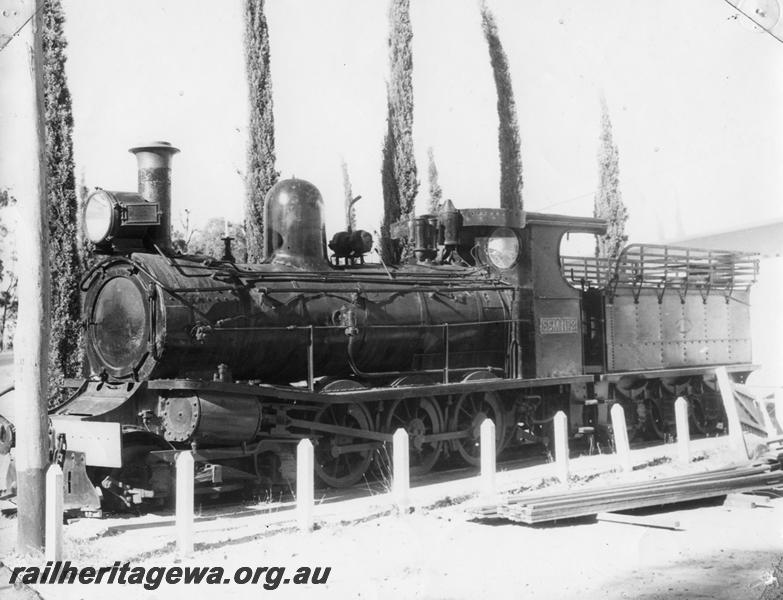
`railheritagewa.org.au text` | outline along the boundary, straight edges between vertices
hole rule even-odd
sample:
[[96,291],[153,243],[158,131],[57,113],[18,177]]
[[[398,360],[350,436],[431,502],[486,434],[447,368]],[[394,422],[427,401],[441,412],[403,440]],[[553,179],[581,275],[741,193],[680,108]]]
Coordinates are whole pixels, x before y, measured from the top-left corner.
[[12,568],[9,583],[31,585],[106,584],[139,585],[148,590],[154,590],[163,584],[176,585],[256,585],[273,591],[282,585],[326,584],[332,567],[304,566],[288,569],[282,566],[244,566],[229,570],[219,566],[135,566],[117,561],[111,566],[75,566],[69,561],[48,561],[44,567],[28,566],[19,566]]

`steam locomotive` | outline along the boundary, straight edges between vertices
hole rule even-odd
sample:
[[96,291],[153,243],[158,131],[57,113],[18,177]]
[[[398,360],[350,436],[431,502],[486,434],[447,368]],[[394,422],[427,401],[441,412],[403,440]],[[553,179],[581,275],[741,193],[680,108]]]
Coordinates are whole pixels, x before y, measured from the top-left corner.
[[[237,264],[227,239],[223,258],[175,254],[170,237],[170,162],[177,149],[162,141],[131,149],[138,159],[139,193],[94,190],[84,205],[84,231],[102,257],[81,280],[90,377],[67,383],[67,401],[51,413],[53,455],[63,464],[69,484],[66,504],[97,509],[101,495],[126,505],[171,497],[174,456],[183,449],[192,449],[197,465],[197,493],[213,494],[292,479],[295,443],[306,437],[315,442],[316,476],[327,486],[348,487],[362,480],[381,449],[400,426],[409,432],[411,471],[425,474],[445,456],[457,456],[472,466],[479,462],[479,425],[488,417],[496,424],[498,452],[511,445],[546,441],[554,413],[565,410],[572,434],[592,438],[608,428],[608,410],[614,402],[624,405],[630,434],[662,439],[673,425],[673,399],[687,397],[692,428],[703,433],[717,430],[722,417],[713,368],[722,364],[740,382],[753,370],[749,334],[749,292],[758,272],[755,258],[743,254],[652,245],[628,245],[617,260],[560,256],[561,240],[570,233],[605,234],[602,220],[504,209],[457,209],[450,201],[436,214],[411,217],[392,226],[396,264],[363,262],[372,238],[365,232],[341,232],[327,245],[321,195],[314,185],[298,178],[281,181],[270,190],[264,207],[264,263]],[[0,452],[10,450],[11,425],[1,421]]]

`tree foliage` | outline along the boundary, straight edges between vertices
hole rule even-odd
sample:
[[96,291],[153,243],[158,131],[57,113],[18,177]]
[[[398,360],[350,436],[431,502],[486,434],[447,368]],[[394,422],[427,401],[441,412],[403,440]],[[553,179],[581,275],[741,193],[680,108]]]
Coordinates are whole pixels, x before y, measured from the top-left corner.
[[188,219],[184,229],[176,228],[172,234],[173,248],[183,254],[204,255],[220,260],[224,254],[225,244],[223,240],[227,231],[232,240],[231,245],[231,251],[237,262],[247,262],[247,249],[245,232],[241,223],[228,222],[222,217],[210,218],[203,227],[191,228]]
[[344,195],[345,229],[347,231],[353,231],[356,227],[356,218],[355,209],[353,205],[353,194],[352,187],[347,164],[345,160],[341,161],[341,166],[343,181]]
[[88,185],[87,187],[84,171],[82,171],[79,179],[78,190],[77,223],[77,245],[79,252],[80,271],[84,273],[95,264],[96,260],[94,253],[94,244],[84,235],[83,209],[90,192]]
[[13,332],[17,321],[18,309],[18,295],[17,291],[18,277],[15,273],[11,273],[6,279],[2,281],[0,291],[0,351],[6,350],[12,346]]
[[45,161],[49,214],[49,255],[51,275],[51,338],[49,368],[50,397],[54,397],[63,378],[80,376],[81,364],[81,306],[79,286],[80,273],[77,225],[77,204],[72,135],[73,123],[70,92],[68,88],[65,69],[67,43],[64,34],[64,14],[60,0],[46,0],[43,5],[42,17],[43,63],[45,125]]
[[428,147],[428,168],[429,190],[429,211],[432,215],[438,213],[442,198],[442,190],[439,184],[438,170],[435,161],[433,147]]
[[616,258],[626,243],[625,227],[628,217],[628,213],[619,188],[619,151],[613,140],[611,122],[606,100],[602,96],[601,101],[601,131],[598,155],[599,175],[599,186],[594,198],[594,217],[606,220],[608,226],[606,235],[597,237],[596,244],[596,257]]
[[[12,249],[6,246],[6,242],[9,238],[8,233],[8,227],[6,223],[3,219],[0,219],[0,281],[7,271],[8,273],[7,261],[12,250]],[[15,203],[15,199],[5,190],[0,189],[0,210],[7,208]]]
[[223,240],[226,230],[232,239],[231,246],[232,255],[238,260],[242,259],[247,252],[245,235],[242,224],[227,222],[223,217],[209,219],[204,226],[194,231],[189,246],[190,253],[203,254],[220,260],[224,254],[225,244]]
[[387,90],[387,128],[382,151],[382,181],[384,205],[384,218],[381,234],[384,239],[384,260],[390,260],[388,238],[390,224],[413,212],[418,188],[418,184],[412,134],[413,128],[412,40],[413,36],[410,18],[409,0],[391,0],[389,13],[390,31],[388,40],[389,52],[390,78]]
[[381,173],[384,208],[382,223],[380,227],[379,242],[381,258],[385,263],[391,263],[395,261],[395,255],[390,234],[390,225],[400,219],[399,187],[394,172],[394,158],[395,138],[391,122],[391,115],[387,113],[387,130],[384,140],[382,152],[382,166]]
[[[6,350],[10,345],[13,339],[13,329],[15,325],[18,308],[17,284],[18,280],[15,270],[15,252],[11,242],[13,238],[8,235],[8,227],[5,221],[0,218],[0,351]],[[5,190],[0,190],[0,210],[12,205],[16,200]]]
[[191,241],[197,230],[191,224],[189,209],[184,209],[184,216],[180,214],[180,222],[179,226],[172,224],[172,246],[175,251],[181,254],[189,254]]
[[278,179],[278,173],[275,169],[275,148],[272,85],[270,66],[269,34],[264,11],[264,0],[245,0],[245,46],[246,68],[249,90],[250,111],[248,157],[247,155],[245,226],[247,234],[247,253],[249,262],[259,262],[263,257],[263,220],[265,196]]
[[483,0],[481,6],[481,16],[483,33],[488,44],[490,60],[497,92],[497,108],[499,121],[498,140],[501,176],[500,181],[500,204],[502,208],[522,210],[523,206],[522,190],[523,182],[520,138],[516,107],[507,57],[501,43],[495,18]]

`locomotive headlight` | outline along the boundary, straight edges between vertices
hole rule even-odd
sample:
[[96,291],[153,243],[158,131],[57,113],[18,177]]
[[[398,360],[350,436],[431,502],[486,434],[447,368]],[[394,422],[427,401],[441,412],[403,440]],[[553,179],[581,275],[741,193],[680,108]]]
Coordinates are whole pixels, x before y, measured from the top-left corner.
[[115,203],[109,194],[102,190],[97,190],[89,196],[85,204],[84,213],[84,227],[86,236],[92,243],[99,244],[106,241],[112,231],[116,216]]
[[490,262],[496,267],[500,269],[507,269],[513,266],[519,258],[520,248],[519,241],[513,230],[503,227],[494,229],[487,243],[487,255]]
[[123,192],[114,192],[98,189],[86,199],[83,215],[83,225],[87,239],[105,249],[109,244],[129,247],[128,240],[141,240],[147,235],[149,228],[160,225],[160,213],[159,204],[155,202],[148,202],[137,193]]

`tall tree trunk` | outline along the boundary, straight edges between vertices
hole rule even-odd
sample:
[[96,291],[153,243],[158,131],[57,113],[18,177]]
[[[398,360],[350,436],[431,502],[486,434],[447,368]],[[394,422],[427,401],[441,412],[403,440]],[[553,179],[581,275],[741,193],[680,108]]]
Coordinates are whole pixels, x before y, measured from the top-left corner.
[[601,131],[598,155],[599,171],[599,186],[594,199],[594,217],[607,220],[607,233],[596,238],[596,256],[614,259],[619,255],[627,239],[625,232],[625,225],[629,216],[619,188],[619,151],[613,140],[611,120],[605,98],[601,96]]
[[384,141],[382,156],[382,179],[384,206],[384,215],[381,232],[384,260],[390,263],[393,259],[389,231],[390,225],[403,216],[413,214],[418,184],[412,134],[413,130],[412,39],[413,35],[410,18],[409,0],[391,0],[389,15],[390,27],[389,42],[390,79],[387,91],[387,130]]
[[432,147],[428,147],[428,167],[429,189],[429,212],[432,214],[437,214],[439,209],[442,198],[442,190],[439,184],[439,175],[434,156],[434,152]]
[[249,140],[247,156],[245,223],[247,238],[247,261],[258,262],[264,257],[263,221],[264,217],[264,203],[266,195],[277,180],[278,174],[275,168],[275,150],[273,104],[268,26],[264,13],[264,0],[245,0],[245,46],[246,68],[249,90],[250,113],[249,126]]
[[508,61],[500,40],[494,16],[482,0],[481,8],[482,28],[488,44],[491,64],[497,92],[497,108],[499,121],[498,140],[501,175],[500,180],[500,204],[502,208],[523,211],[522,188],[523,184],[520,136],[515,102]]

